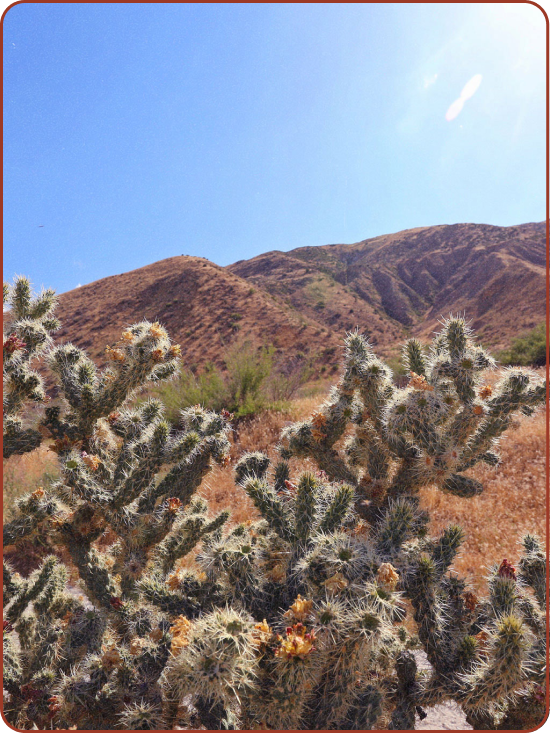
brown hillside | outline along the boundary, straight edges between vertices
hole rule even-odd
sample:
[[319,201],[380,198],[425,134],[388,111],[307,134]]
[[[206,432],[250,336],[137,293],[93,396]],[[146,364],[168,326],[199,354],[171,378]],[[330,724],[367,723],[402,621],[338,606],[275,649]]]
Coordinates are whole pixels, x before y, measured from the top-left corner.
[[321,325],[312,322],[236,275],[202,258],[182,256],[167,259],[133,271],[103,279],[60,295],[57,313],[63,325],[57,335],[59,341],[70,341],[87,350],[91,356],[102,362],[105,347],[118,339],[123,328],[139,320],[158,321],[167,328],[173,340],[181,344],[185,365],[189,367],[203,365],[209,361],[222,365],[226,347],[236,342],[250,341],[255,344],[272,344],[281,354],[301,352],[320,362],[337,362],[340,343],[336,335]]
[[493,348],[503,348],[519,332],[532,327],[545,318],[545,223],[536,223],[509,227],[469,224],[461,224],[419,228],[382,236],[349,245],[341,244],[299,248],[287,253],[272,252],[229,266],[229,270],[279,296],[305,315],[339,331],[358,325],[368,332],[383,354],[409,333],[426,338],[436,327],[440,316],[464,311],[482,341]]
[[122,328],[143,318],[161,322],[181,345],[186,367],[201,366],[210,361],[222,365],[226,348],[234,343],[273,344],[283,357],[301,352],[319,363],[337,364],[340,360],[342,335],[357,326],[369,335],[381,356],[394,355],[404,338],[412,334],[427,338],[444,315],[464,312],[483,343],[495,350],[506,347],[516,335],[545,319],[545,226],[543,222],[509,227],[469,224],[417,228],[348,245],[342,244],[299,248],[287,253],[275,251],[223,268],[201,258],[184,256],[170,258],[134,271],[96,281],[60,296],[61,340],[71,340],[101,360],[105,347],[118,339]]
[[278,297],[308,318],[322,324],[342,338],[346,332],[358,327],[369,334],[371,341],[382,355],[388,356],[396,342],[402,341],[403,331],[402,324],[393,322],[372,299],[365,297],[360,288],[349,287],[338,279],[339,262],[333,262],[332,272],[324,263],[320,266],[306,258],[293,255],[302,251],[296,250],[290,253],[272,252],[229,266],[229,270],[248,280],[255,285]]

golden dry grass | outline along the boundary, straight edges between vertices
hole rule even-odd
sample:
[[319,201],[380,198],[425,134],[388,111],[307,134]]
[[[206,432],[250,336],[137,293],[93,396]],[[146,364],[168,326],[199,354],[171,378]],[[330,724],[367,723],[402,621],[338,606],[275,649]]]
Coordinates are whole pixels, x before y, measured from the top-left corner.
[[[492,468],[484,464],[479,464],[468,473],[483,484],[485,490],[479,496],[469,500],[444,494],[434,487],[428,487],[421,494],[422,505],[429,511],[431,519],[431,531],[435,533],[451,523],[459,524],[465,532],[465,540],[453,567],[459,574],[465,576],[476,589],[483,590],[485,586],[485,570],[492,564],[506,558],[514,561],[519,555],[521,538],[528,532],[537,534],[546,540],[546,413],[540,409],[532,418],[522,416],[514,419],[511,428],[504,434],[499,447],[502,460],[498,467]],[[492,386],[499,380],[504,370],[499,369],[488,375],[486,383]],[[545,379],[545,369],[534,370],[540,379]]]
[[59,475],[57,456],[46,447],[42,446],[31,453],[18,456],[12,456],[9,460],[4,460],[3,473],[3,515],[4,521],[10,518],[16,500],[21,496],[42,486],[47,486],[49,482]]
[[484,484],[484,493],[470,500],[443,494],[434,487],[429,487],[422,492],[422,504],[430,511],[432,532],[438,531],[450,523],[458,523],[467,535],[460,554],[454,564],[454,569],[469,579],[475,587],[482,586],[483,570],[492,563],[501,561],[505,557],[513,561],[519,553],[518,543],[526,532],[535,532],[543,539],[546,535],[545,413],[540,412],[532,418],[521,418],[516,422],[516,426],[503,437],[500,448],[502,463],[497,469],[478,464],[469,474]]

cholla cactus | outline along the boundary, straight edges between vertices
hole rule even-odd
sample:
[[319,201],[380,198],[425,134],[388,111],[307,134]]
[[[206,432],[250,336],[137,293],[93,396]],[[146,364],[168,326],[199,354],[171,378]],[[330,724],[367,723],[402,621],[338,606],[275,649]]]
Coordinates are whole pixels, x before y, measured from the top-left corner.
[[[27,449],[31,432],[58,454],[62,478],[47,489],[41,488],[18,501],[19,515],[4,527],[4,544],[13,544],[36,533],[46,537],[78,578],[83,599],[68,591],[66,565],[51,556],[31,578],[23,580],[7,565],[4,570],[6,688],[10,696],[6,715],[17,727],[111,727],[114,721],[137,727],[158,726],[163,702],[159,681],[171,651],[171,615],[163,612],[188,613],[194,601],[197,612],[216,600],[216,583],[194,580],[195,601],[186,593],[170,586],[166,578],[178,571],[174,567],[205,536],[220,529],[229,514],[209,517],[206,502],[192,497],[214,461],[225,463],[229,447],[227,419],[198,407],[184,411],[176,428],[164,421],[162,404],[152,399],[132,407],[128,401],[145,381],[168,378],[176,368],[179,351],[159,324],[143,322],[124,331],[118,344],[106,350],[110,366],[100,371],[81,350],[69,344],[50,349],[45,356],[65,401],[47,407],[36,431],[18,431],[9,449],[11,453]],[[25,344],[49,345],[46,333],[54,327],[40,319],[50,314],[54,295],[48,291],[41,299],[31,300],[27,280],[19,279],[10,295],[15,325],[6,339],[26,338]],[[18,383],[28,384],[28,356],[16,348],[5,362],[8,382],[8,439],[15,407],[19,408],[23,397],[38,398],[43,394],[27,392]],[[109,533],[117,539],[109,545],[97,541]]]
[[[7,719],[18,728],[211,729],[410,729],[423,709],[449,697],[461,703],[474,727],[497,727],[542,715],[545,655],[545,559],[537,538],[527,537],[517,571],[507,559],[491,570],[489,598],[480,601],[449,569],[463,537],[460,528],[450,527],[437,538],[428,537],[428,515],[419,508],[418,489],[430,482],[466,498],[482,488],[463,472],[478,460],[496,463],[495,443],[515,410],[530,411],[542,400],[543,388],[528,373],[512,369],[492,392],[480,375],[493,362],[471,339],[461,319],[451,319],[435,342],[429,358],[414,340],[405,347],[411,382],[403,391],[393,387],[390,372],[357,333],[348,338],[343,380],[311,421],[288,427],[281,439],[282,460],[273,467],[263,453],[245,454],[235,467],[236,480],[255,503],[259,517],[230,527],[228,511],[211,517],[207,503],[196,494],[213,461],[227,463],[230,415],[210,413],[199,406],[182,411],[179,425],[168,424],[158,400],[134,401],[135,391],[146,382],[170,377],[180,354],[160,324],[144,322],[128,328],[106,354],[110,365],[101,371],[74,345],[48,346],[47,361],[65,400],[47,407],[32,440],[44,440],[58,455],[62,479],[19,500],[19,515],[4,527],[4,541],[12,545],[33,534],[44,535],[55,552],[27,579],[4,565],[4,681]],[[295,455],[314,459],[320,471],[291,476],[288,460]],[[429,675],[419,674],[410,649],[421,642],[433,669]],[[14,396],[31,397],[16,387],[23,367],[7,359],[7,378]],[[419,639],[410,637],[403,624],[409,600],[412,606]],[[30,445],[20,424],[17,450]],[[17,317],[42,314],[27,304]],[[337,444],[352,428],[353,433],[342,451]]]
[[[467,590],[464,581],[447,573],[463,538],[459,527],[450,527],[436,540],[426,536],[426,520],[418,513],[416,495],[421,487],[433,483],[443,491],[467,498],[482,492],[482,484],[463,473],[480,461],[497,466],[496,445],[517,410],[529,416],[544,399],[545,385],[527,371],[510,368],[493,388],[484,381],[484,372],[495,365],[490,356],[475,343],[463,319],[451,317],[437,336],[428,355],[416,339],[404,345],[404,362],[410,373],[410,382],[403,390],[393,386],[390,370],[371,351],[367,341],[356,332],[347,338],[343,377],[321,409],[310,420],[288,427],[282,434],[281,453],[287,459],[293,456],[312,458],[331,479],[355,487],[355,509],[369,521],[371,537],[379,558],[391,561],[400,578],[397,588],[411,601],[419,636],[432,667],[432,675],[419,686],[405,663],[408,689],[414,691],[411,704],[401,701],[392,714],[392,727],[410,727],[414,706],[431,705],[450,697],[461,703],[475,727],[494,727],[522,717],[517,695],[531,703],[525,720],[533,720],[543,681],[544,619],[546,566],[537,539],[527,537],[518,577],[507,559],[490,574],[490,599],[480,602]],[[336,447],[349,429],[353,431],[342,450]],[[524,589],[528,584],[534,590],[534,598]]]
[[43,291],[38,297],[33,297],[29,280],[24,277],[18,277],[12,288],[5,282],[3,286],[3,301],[7,325],[3,337],[3,456],[8,459],[11,455],[30,452],[40,445],[42,438],[40,432],[31,428],[24,429],[21,419],[21,411],[26,401],[41,403],[45,401],[45,395],[42,378],[32,367],[33,362],[51,345],[51,335],[60,325],[53,315],[56,300],[54,291],[50,289]]
[[[509,369],[494,388],[484,383],[483,373],[494,366],[494,361],[481,347],[476,346],[465,322],[460,318],[450,318],[434,341],[430,353],[426,354],[420,343],[413,339],[407,342],[403,351],[404,362],[410,373],[409,384],[403,390],[393,386],[390,369],[374,355],[364,337],[356,332],[347,337],[343,377],[320,410],[310,420],[288,427],[282,434],[282,454],[287,458],[293,456],[313,458],[332,480],[349,482],[370,505],[381,506],[387,497],[416,494],[422,486],[433,483],[444,491],[463,497],[475,496],[483,486],[463,473],[479,461],[497,466],[499,459],[495,451],[499,436],[510,426],[511,415],[518,411],[528,415],[544,400],[545,386],[533,374],[521,369]],[[342,451],[335,447],[348,428],[353,427],[353,434]]]

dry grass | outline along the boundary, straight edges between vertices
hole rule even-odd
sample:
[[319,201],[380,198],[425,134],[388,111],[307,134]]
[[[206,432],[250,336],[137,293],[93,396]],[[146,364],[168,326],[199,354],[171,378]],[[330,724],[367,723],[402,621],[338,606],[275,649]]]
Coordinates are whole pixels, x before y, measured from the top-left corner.
[[[428,487],[421,494],[422,505],[430,511],[431,531],[437,532],[450,523],[459,523],[467,535],[461,553],[454,565],[455,570],[466,577],[475,588],[482,589],[485,567],[506,557],[514,561],[518,556],[518,542],[527,531],[546,537],[545,486],[545,416],[542,411],[532,418],[519,418],[501,442],[502,464],[496,469],[481,465],[472,470],[471,475],[483,482],[485,489],[481,496],[468,500],[444,494],[434,487]],[[269,412],[241,422],[235,427],[231,456],[233,465],[245,451],[263,450],[275,460],[278,437],[284,425],[309,416],[325,397],[320,395],[296,400],[287,412]],[[32,454],[11,458],[4,466],[4,517],[9,517],[15,498],[44,484],[57,473],[55,455],[44,448]],[[233,483],[233,470],[232,466],[224,469],[215,466],[198,492],[208,500],[213,513],[228,507],[232,513],[231,521],[237,523],[256,516],[256,511],[244,491]],[[297,472],[305,467],[302,461],[292,461],[291,469]]]
[[532,418],[520,418],[515,427],[506,434],[501,443],[502,464],[497,469],[478,464],[469,474],[483,483],[485,491],[477,497],[469,500],[443,494],[434,487],[427,488],[422,495],[422,503],[430,511],[432,531],[438,531],[451,522],[459,524],[465,532],[466,538],[460,555],[454,563],[454,569],[479,588],[483,585],[481,579],[487,566],[506,557],[512,560],[517,559],[519,553],[518,542],[526,532],[536,532],[543,539],[546,535],[545,452],[545,416],[542,411]]
[[[429,510],[431,519],[431,530],[435,533],[451,523],[459,524],[465,532],[465,540],[453,567],[459,574],[465,576],[476,589],[485,590],[484,572],[492,564],[506,557],[512,561],[518,558],[521,538],[528,532],[537,533],[541,538],[546,539],[546,471],[545,466],[546,444],[546,414],[540,409],[532,418],[520,416],[514,419],[512,426],[502,438],[499,449],[502,459],[501,465],[494,469],[484,464],[479,464],[468,473],[483,484],[485,490],[478,497],[468,500],[444,494],[434,487],[429,487],[423,491],[421,497],[422,505]],[[493,385],[501,378],[502,370],[496,370],[486,380],[487,384]],[[545,379],[545,369],[534,370],[541,379]]]
[[[452,567],[480,591],[484,588],[484,575],[487,567],[505,557],[515,561],[519,553],[518,543],[526,532],[536,533],[546,538],[545,449],[545,414],[540,410],[535,416],[518,418],[500,443],[502,463],[497,469],[478,464],[469,474],[483,483],[484,491],[480,496],[469,500],[445,494],[434,487],[428,487],[421,493],[421,505],[430,511],[432,533],[437,533],[449,524],[456,523],[462,527],[466,536],[461,552]],[[242,424],[235,434],[231,458],[236,461],[245,451],[260,450],[268,453],[272,459],[276,458],[276,445],[280,431],[287,423],[307,417],[318,407],[323,398],[319,396],[296,401],[288,413],[268,413]],[[240,522],[255,515],[255,509],[242,489],[234,485],[231,470],[214,469],[202,487],[201,494],[209,500],[213,509],[231,508],[233,521]],[[293,468],[303,471],[303,462],[295,461]]]
[[50,482],[58,477],[59,473],[56,455],[46,447],[42,446],[34,452],[18,456],[13,456],[9,459],[4,461],[3,474],[3,515],[4,521],[11,518],[16,500],[23,495],[36,489],[40,486],[47,486]]

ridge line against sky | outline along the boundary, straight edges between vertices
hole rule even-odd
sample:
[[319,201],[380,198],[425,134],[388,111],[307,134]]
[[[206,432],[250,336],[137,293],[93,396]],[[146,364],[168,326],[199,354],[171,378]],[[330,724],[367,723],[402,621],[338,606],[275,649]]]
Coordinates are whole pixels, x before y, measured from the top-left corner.
[[[417,229],[433,228],[420,226],[406,229],[398,232],[389,232],[380,235],[376,235],[354,242],[334,242],[315,245],[306,245],[286,250],[281,250],[275,249],[257,253],[248,258],[236,260],[222,265],[201,255],[177,254],[170,255],[130,269],[118,272],[114,272],[97,279],[97,281],[111,277],[126,274],[157,264],[162,261],[174,257],[196,257],[208,260],[213,264],[223,268],[269,254],[279,252],[285,254],[290,254],[297,250],[313,247],[337,247],[346,246],[353,247],[354,245],[379,239],[389,235],[404,234]],[[470,222],[459,222],[452,225],[434,225],[437,226],[497,226],[499,225],[492,225],[481,222],[474,223]],[[545,224],[545,220],[540,222],[525,222],[509,225],[510,228],[532,224]],[[96,280],[89,283],[79,283],[68,291],[79,288],[87,284],[93,284]]]
[[266,252],[336,242],[353,242],[420,226],[469,222],[506,226],[545,219],[545,24],[542,12],[530,4],[141,4],[27,3],[10,8],[4,19],[4,278],[25,272],[35,282],[61,291],[181,253],[204,256],[222,266]]

